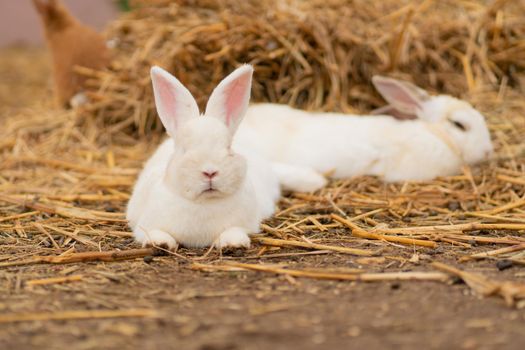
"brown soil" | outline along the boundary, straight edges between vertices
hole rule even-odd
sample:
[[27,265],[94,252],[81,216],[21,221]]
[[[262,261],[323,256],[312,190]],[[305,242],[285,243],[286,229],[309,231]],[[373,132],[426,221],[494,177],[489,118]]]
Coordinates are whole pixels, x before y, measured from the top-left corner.
[[[118,310],[143,309],[156,311],[155,317],[16,322],[8,322],[0,326],[0,343],[3,349],[158,349],[165,348],[211,350],[234,349],[374,349],[378,348],[423,349],[525,349],[525,306],[522,301],[514,308],[508,307],[501,298],[494,297],[480,298],[463,283],[419,282],[414,281],[368,283],[327,281],[293,278],[258,272],[205,272],[192,270],[188,261],[204,255],[206,251],[192,251],[181,249],[178,256],[157,257],[110,263],[78,263],[66,265],[35,265],[0,268],[0,316],[16,313],[56,312],[71,310]],[[511,280],[523,283],[525,279],[523,267],[516,266],[500,272],[493,261],[479,261],[459,264],[457,257],[467,253],[467,249],[448,245],[433,249],[396,246],[374,241],[352,241],[353,248],[372,249],[383,248],[384,261],[365,263],[357,257],[340,254],[299,255],[280,258],[256,258],[261,246],[257,244],[249,251],[231,251],[221,255],[214,251],[204,259],[205,263],[235,260],[252,263],[282,264],[294,268],[358,268],[368,272],[407,271],[435,271],[430,265],[431,260],[445,262],[465,270],[479,272],[494,280]],[[109,233],[87,237],[86,245],[62,235],[53,235],[59,250],[43,234],[33,234],[28,228],[33,221],[68,228],[112,230],[116,232],[128,232],[124,223],[108,224],[70,220],[70,227],[53,215],[37,214],[28,219],[15,220],[13,232],[0,224],[0,262],[37,255],[57,255],[74,246],[78,250],[105,250],[138,248],[128,236]],[[52,173],[53,185],[74,193],[78,174],[62,169],[43,169],[27,166],[3,172],[0,179],[19,178],[21,189],[38,194],[37,180]],[[37,279],[81,275],[80,280],[65,284],[30,286],[28,281]],[[123,210],[126,200],[88,204],[93,208],[110,212]],[[29,77],[27,73],[18,71],[21,82],[37,79],[43,92],[47,79],[45,74]],[[333,243],[347,233],[329,231],[322,238]],[[496,245],[472,246],[467,254],[501,248]],[[35,100],[23,97],[4,110],[19,110],[22,100],[29,105]],[[18,209],[21,214],[25,209],[12,205],[2,206],[1,216]],[[280,249],[269,253],[302,253],[300,249]],[[0,101],[9,101],[8,95],[0,90]],[[35,183],[35,188],[27,189],[24,181]],[[117,161],[125,154],[115,148]],[[18,52],[19,62],[26,62],[23,53]],[[86,183],[89,178],[80,178],[80,183]],[[136,158],[134,166],[139,166],[140,160]],[[17,78],[11,82],[15,90]],[[418,261],[412,259],[417,252]],[[287,199],[280,205],[287,206]]]
[[[124,319],[65,321],[48,321],[2,325],[0,336],[7,348],[20,349],[42,348],[65,349],[117,349],[141,347],[147,349],[169,348],[190,349],[309,349],[320,348],[333,349],[362,348],[443,349],[523,349],[525,342],[525,311],[507,308],[500,299],[481,299],[473,295],[464,284],[450,285],[427,282],[355,283],[309,280],[303,279],[292,282],[280,277],[250,272],[222,272],[206,273],[192,271],[178,258],[162,257],[148,264],[141,260],[119,263],[79,264],[51,267],[13,268],[3,272],[1,312],[25,311],[29,312],[67,310],[141,308],[159,310],[159,317],[151,319]],[[353,258],[339,255],[327,257],[303,257],[295,259],[277,259],[270,262],[310,267],[356,266]],[[40,276],[79,274],[85,275],[82,281],[68,284],[28,288],[20,282]],[[476,265],[476,269],[495,276],[497,271],[492,264]],[[515,268],[496,277],[514,277],[519,271]],[[423,267],[409,264],[403,270],[419,270]]]

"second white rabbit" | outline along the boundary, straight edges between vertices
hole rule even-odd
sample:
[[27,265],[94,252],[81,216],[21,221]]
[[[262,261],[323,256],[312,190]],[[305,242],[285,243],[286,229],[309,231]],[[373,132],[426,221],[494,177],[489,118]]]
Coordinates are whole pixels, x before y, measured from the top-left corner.
[[463,164],[474,164],[486,159],[494,151],[484,117],[467,102],[446,95],[430,96],[423,90],[409,83],[383,77],[374,77],[373,83],[390,105],[381,109],[382,115],[359,116],[334,113],[312,113],[277,104],[256,104],[249,107],[246,117],[237,134],[235,143],[242,147],[248,144],[269,160],[313,169],[321,173],[331,173],[334,178],[344,178],[362,175],[377,175],[388,181],[424,180],[460,173]]

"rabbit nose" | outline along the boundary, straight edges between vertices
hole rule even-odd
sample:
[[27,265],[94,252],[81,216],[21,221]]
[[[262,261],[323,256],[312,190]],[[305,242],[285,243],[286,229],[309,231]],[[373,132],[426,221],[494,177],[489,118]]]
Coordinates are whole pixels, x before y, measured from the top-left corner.
[[217,174],[218,176],[218,171],[203,171],[202,174],[206,177],[210,179],[213,179]]

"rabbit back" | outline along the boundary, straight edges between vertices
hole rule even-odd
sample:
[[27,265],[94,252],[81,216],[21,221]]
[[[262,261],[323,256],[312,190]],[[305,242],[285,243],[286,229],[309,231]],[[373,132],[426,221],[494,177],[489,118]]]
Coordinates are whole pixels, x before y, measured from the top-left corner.
[[449,146],[421,120],[400,121],[388,116],[362,116],[334,113],[317,113],[298,110],[283,105],[273,104],[259,104],[249,107],[244,123],[239,130],[236,141],[240,144],[249,144],[265,157],[273,161],[310,167],[322,173],[329,173],[336,178],[345,178],[363,175],[374,175],[383,177],[387,181],[416,180],[428,179],[441,175],[448,175],[457,172],[460,161]]

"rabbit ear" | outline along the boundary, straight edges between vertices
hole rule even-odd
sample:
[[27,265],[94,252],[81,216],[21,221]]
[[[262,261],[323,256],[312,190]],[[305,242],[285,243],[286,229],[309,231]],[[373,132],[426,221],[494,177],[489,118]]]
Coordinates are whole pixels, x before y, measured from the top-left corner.
[[57,1],[55,0],[33,0],[35,7],[39,13],[43,14],[57,7]]
[[179,80],[166,71],[159,67],[155,66],[151,68],[151,76],[157,112],[167,132],[170,136],[174,136],[177,128],[190,119],[199,116],[199,111],[197,103],[189,91],[183,86]]
[[244,65],[237,69],[220,82],[211,95],[207,105],[205,115],[217,118],[221,120],[226,124],[230,131],[231,135],[233,135],[245,114],[249,103],[253,70],[252,65]]
[[48,12],[49,5],[48,3],[42,0],[33,0],[33,3],[35,7],[40,14],[42,14],[46,13],[47,10]]
[[430,98],[426,91],[408,82],[381,76],[373,76],[372,79],[373,84],[378,91],[393,109],[397,110],[399,114],[416,117],[417,115],[417,111],[422,109],[422,104]]
[[404,113],[398,109],[397,109],[391,105],[387,105],[373,110],[371,112],[372,115],[386,115],[394,117],[395,119],[402,120],[412,120],[417,118],[418,117],[414,114],[410,114]]

